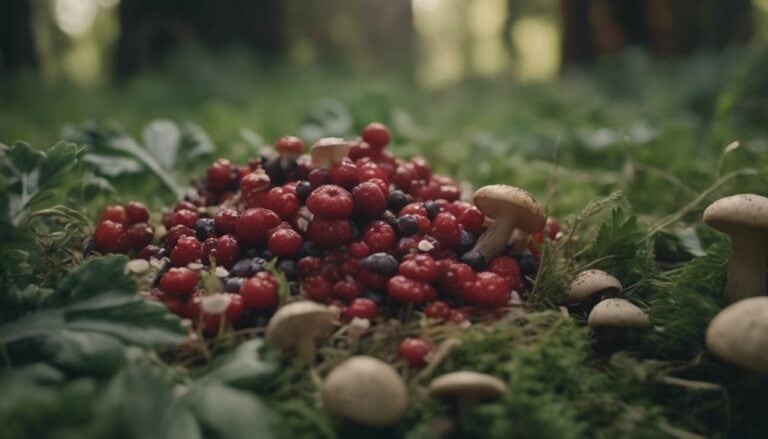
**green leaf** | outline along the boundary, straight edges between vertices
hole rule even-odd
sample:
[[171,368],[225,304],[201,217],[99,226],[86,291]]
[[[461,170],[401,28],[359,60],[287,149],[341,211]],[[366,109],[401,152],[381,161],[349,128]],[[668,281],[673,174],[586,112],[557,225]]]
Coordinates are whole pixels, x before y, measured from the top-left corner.
[[277,370],[275,364],[274,358],[265,358],[265,345],[261,339],[254,339],[243,343],[232,353],[224,357],[217,363],[216,367],[202,379],[208,381],[216,381],[243,388],[256,389],[267,383]]
[[164,119],[158,119],[152,121],[144,127],[142,134],[144,147],[157,161],[164,169],[172,169],[176,164],[182,135],[178,126],[170,120]]
[[106,375],[119,368],[126,360],[125,352],[123,343],[113,337],[97,333],[83,332],[65,330],[45,337],[42,350],[47,353],[51,362],[62,368],[72,372]]
[[238,439],[246,437],[267,438],[273,437],[271,430],[269,411],[265,405],[253,394],[218,384],[210,384],[194,390],[188,397],[188,404],[192,411],[204,426],[213,431],[217,437],[228,439]]

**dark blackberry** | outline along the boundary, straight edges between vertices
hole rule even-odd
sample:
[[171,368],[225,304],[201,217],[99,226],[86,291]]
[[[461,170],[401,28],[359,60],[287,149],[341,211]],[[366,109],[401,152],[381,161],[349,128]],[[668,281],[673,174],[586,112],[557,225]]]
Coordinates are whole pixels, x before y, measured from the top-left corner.
[[214,236],[214,232],[215,226],[213,218],[201,218],[196,221],[195,226],[195,231],[197,239],[202,242],[208,238]]

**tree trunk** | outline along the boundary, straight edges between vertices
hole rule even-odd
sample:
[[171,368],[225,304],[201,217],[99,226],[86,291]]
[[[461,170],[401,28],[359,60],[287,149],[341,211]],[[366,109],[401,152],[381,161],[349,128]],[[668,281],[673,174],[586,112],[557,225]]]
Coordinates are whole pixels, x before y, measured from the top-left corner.
[[33,8],[32,0],[1,0],[0,5],[0,74],[9,73],[22,68],[35,68],[39,65],[32,24]]

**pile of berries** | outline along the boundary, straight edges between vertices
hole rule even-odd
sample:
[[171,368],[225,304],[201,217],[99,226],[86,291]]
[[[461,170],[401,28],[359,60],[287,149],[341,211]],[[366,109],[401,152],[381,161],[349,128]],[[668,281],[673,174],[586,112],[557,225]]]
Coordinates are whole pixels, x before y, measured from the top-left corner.
[[[397,159],[385,148],[391,138],[386,125],[371,123],[356,140],[320,139],[306,155],[302,140],[288,135],[276,141],[276,155],[256,157],[243,167],[224,159],[215,160],[197,187],[198,196],[178,203],[162,216],[162,226],[151,227],[147,207],[136,202],[105,208],[92,239],[97,252],[129,253],[146,260],[167,261],[157,279],[155,294],[172,312],[201,324],[211,334],[227,324],[240,327],[264,324],[279,305],[278,282],[269,270],[272,260],[290,283],[292,294],[339,307],[343,320],[392,316],[418,309],[430,318],[459,323],[466,321],[474,312],[504,308],[516,294],[523,296],[538,266],[538,245],[547,233],[554,240],[560,228],[554,219],[520,251],[509,247],[487,262],[467,256],[487,226],[486,216],[471,203],[461,200],[458,185],[450,178],[433,173],[425,158]],[[218,273],[223,291],[212,293],[203,288],[204,273]]]

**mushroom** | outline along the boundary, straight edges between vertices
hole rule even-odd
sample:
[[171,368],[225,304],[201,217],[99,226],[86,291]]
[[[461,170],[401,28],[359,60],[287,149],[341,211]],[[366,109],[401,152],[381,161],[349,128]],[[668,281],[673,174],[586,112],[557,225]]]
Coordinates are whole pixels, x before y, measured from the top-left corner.
[[591,269],[579,273],[574,279],[570,285],[568,293],[568,299],[573,303],[587,302],[597,297],[597,298],[616,297],[623,288],[619,280],[604,271],[595,269]]
[[393,367],[383,361],[367,356],[355,356],[335,367],[327,376],[322,386],[322,401],[327,411],[334,415],[367,427],[386,427],[397,423],[405,414],[408,402],[407,388],[403,380]]
[[648,315],[641,309],[626,299],[614,298],[608,298],[598,303],[591,311],[588,318],[588,326],[595,331],[598,341],[598,346],[608,351],[613,350],[624,344],[625,337],[627,329],[634,328],[644,329],[650,327],[651,325]]
[[514,229],[510,235],[507,241],[507,245],[512,247],[512,254],[519,255],[523,254],[527,250],[528,250],[531,239],[531,234],[523,232],[519,229]]
[[724,361],[764,375],[768,375],[768,297],[750,297],[728,306],[715,316],[708,328],[706,334],[706,345],[708,350],[717,357]]
[[487,216],[495,220],[480,237],[475,246],[469,253],[481,255],[486,263],[503,251],[514,229],[518,229],[524,233],[532,234],[543,229],[546,221],[546,216],[540,203],[529,193],[522,189],[507,185],[489,185],[481,188],[476,191],[473,198],[474,204]]
[[709,226],[730,236],[731,244],[731,254],[729,259],[728,276],[724,294],[727,301],[732,303],[747,297],[762,295],[766,293],[766,263],[768,259],[768,198],[753,194],[739,194],[720,199],[708,206],[703,215],[704,222]]
[[455,404],[459,419],[462,420],[470,410],[482,400],[498,399],[506,393],[507,389],[505,383],[499,379],[489,375],[471,371],[459,371],[442,375],[434,379],[429,386],[429,394],[433,397],[443,399],[451,399]]
[[328,334],[332,328],[334,313],[328,307],[312,301],[299,301],[284,306],[278,310],[270,320],[266,330],[266,341],[270,344],[283,350],[295,349],[301,361],[310,362],[314,359],[316,340]]
[[341,138],[327,137],[318,140],[311,148],[310,152],[312,159],[312,164],[316,167],[328,169],[348,155],[349,150],[351,146],[349,142]]

